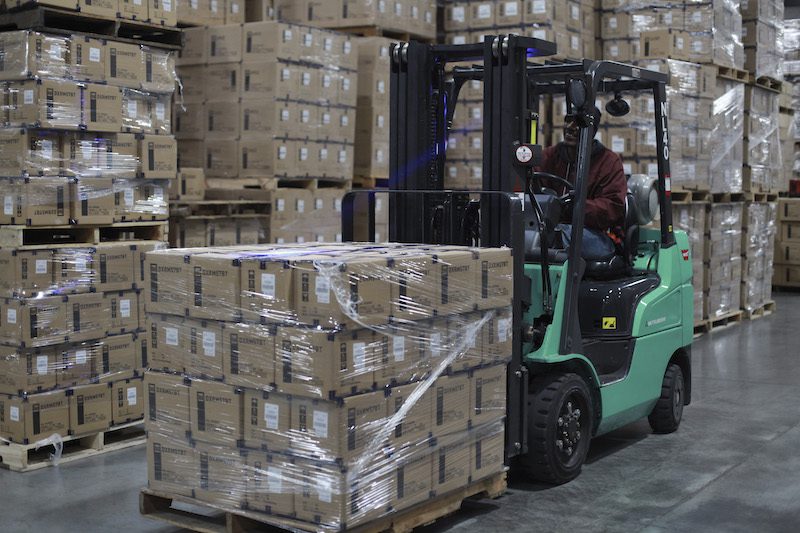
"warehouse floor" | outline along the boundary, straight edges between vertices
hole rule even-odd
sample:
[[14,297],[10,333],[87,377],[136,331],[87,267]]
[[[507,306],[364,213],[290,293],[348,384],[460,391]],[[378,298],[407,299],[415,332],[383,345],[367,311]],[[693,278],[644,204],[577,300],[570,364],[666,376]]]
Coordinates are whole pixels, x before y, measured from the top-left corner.
[[[513,479],[507,495],[496,501],[466,503],[464,511],[425,529],[425,533],[444,531],[565,531],[578,529],[616,531],[796,531],[800,512],[800,391],[800,353],[796,328],[800,320],[800,294],[776,294],[778,313],[766,319],[746,322],[696,340],[694,351],[694,402],[684,413],[684,421],[678,433],[666,436],[652,435],[645,420],[596,440],[580,478],[564,486],[551,488]],[[0,514],[5,532],[45,531],[58,532],[156,531],[164,533],[175,531],[138,515],[138,489],[146,483],[145,450],[141,447],[23,475],[0,470]]]

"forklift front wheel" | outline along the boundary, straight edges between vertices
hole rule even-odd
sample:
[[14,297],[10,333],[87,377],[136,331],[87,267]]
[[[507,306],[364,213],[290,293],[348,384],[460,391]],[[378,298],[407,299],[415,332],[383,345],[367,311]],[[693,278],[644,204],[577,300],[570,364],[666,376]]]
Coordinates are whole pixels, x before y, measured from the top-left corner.
[[568,373],[542,376],[533,380],[528,400],[528,417],[529,447],[528,454],[521,459],[528,473],[537,480],[553,484],[563,484],[578,476],[588,453],[594,422],[591,394],[585,381],[578,374]]
[[681,422],[685,396],[685,386],[683,373],[679,365],[672,363],[667,368],[663,379],[660,397],[648,418],[651,427],[655,433],[664,434],[676,431]]

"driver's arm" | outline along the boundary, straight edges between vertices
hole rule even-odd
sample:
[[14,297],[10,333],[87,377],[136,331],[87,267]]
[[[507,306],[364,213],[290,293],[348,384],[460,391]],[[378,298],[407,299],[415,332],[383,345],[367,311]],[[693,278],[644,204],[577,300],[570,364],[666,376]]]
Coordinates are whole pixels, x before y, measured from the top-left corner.
[[597,174],[590,179],[589,188],[589,197],[586,202],[585,226],[597,230],[604,231],[615,226],[624,224],[627,184],[621,159],[619,155],[608,150],[603,155],[597,169]]

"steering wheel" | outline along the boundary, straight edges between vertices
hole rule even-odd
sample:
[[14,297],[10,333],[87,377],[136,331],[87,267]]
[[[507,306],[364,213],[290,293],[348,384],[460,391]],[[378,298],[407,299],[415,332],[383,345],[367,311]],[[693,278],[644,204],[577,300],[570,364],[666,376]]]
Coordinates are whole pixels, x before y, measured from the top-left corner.
[[558,182],[564,186],[566,191],[565,196],[574,191],[574,186],[567,179],[548,172],[535,171],[532,175],[532,179],[539,190],[543,191],[547,190],[554,193],[553,196],[558,196],[552,189],[541,187],[541,178]]

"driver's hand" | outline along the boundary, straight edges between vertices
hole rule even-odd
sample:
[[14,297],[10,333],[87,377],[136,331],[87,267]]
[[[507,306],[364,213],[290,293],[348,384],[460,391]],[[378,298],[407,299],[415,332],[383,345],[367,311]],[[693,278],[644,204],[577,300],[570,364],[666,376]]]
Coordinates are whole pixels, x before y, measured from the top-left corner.
[[559,200],[561,204],[562,210],[562,219],[571,219],[573,211],[574,205],[574,193],[570,192],[562,196]]

